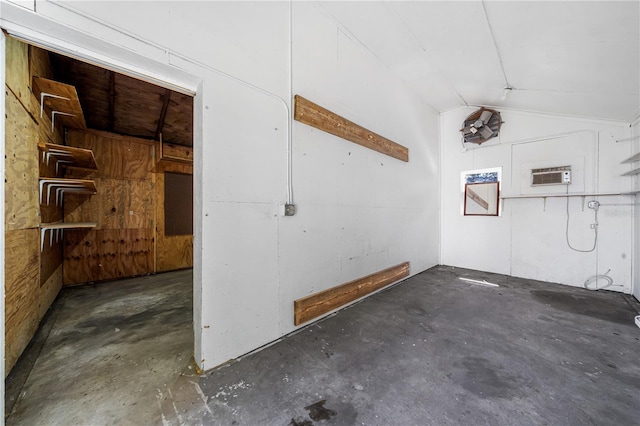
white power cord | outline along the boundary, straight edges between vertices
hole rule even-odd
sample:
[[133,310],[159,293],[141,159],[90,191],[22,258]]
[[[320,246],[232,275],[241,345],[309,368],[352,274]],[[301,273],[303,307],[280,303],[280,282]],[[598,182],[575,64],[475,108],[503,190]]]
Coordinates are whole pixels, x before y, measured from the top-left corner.
[[[612,270],[610,269],[604,274],[595,275],[590,277],[585,280],[584,284],[584,288],[588,290],[599,290],[607,288],[613,285],[614,280],[607,274]],[[604,279],[608,283],[603,286],[599,288],[597,283],[599,279]],[[595,283],[595,286],[591,287],[591,283]]]
[[[598,236],[598,216],[599,202],[595,201],[589,202],[589,208],[592,208],[594,211],[594,223],[591,225],[594,230],[594,240],[592,248],[588,250],[583,250],[574,248],[570,243],[569,232],[569,222],[570,218],[569,211],[569,195],[566,198],[566,213],[567,217],[566,222],[566,230],[565,235],[567,244],[569,248],[575,251],[585,253],[593,252],[597,246]],[[567,187],[567,195],[568,193],[568,185]]]

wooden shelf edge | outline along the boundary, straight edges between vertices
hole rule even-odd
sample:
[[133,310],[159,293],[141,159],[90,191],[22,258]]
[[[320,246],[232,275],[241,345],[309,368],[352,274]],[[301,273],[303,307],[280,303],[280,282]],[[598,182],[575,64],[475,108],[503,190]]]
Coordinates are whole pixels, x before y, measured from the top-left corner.
[[98,224],[95,222],[59,222],[55,223],[42,223],[38,225],[42,230],[65,229],[78,229],[95,228]]
[[38,148],[45,154],[45,158],[48,164],[50,157],[52,157],[58,162],[66,163],[65,166],[93,170],[97,170],[97,164],[92,150],[50,143],[39,143]]

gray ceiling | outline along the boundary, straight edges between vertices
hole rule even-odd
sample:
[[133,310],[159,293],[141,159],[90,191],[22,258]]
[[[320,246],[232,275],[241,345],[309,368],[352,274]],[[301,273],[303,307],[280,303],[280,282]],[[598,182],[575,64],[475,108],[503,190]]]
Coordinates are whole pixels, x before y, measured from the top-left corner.
[[[349,37],[361,44],[402,79],[435,109],[441,112],[467,105],[485,105],[631,122],[640,115],[640,1],[614,2],[610,1],[590,2],[559,1],[541,2],[504,1],[438,2],[426,1],[390,2],[319,2],[319,6],[335,19]],[[506,85],[514,88],[502,99]]]

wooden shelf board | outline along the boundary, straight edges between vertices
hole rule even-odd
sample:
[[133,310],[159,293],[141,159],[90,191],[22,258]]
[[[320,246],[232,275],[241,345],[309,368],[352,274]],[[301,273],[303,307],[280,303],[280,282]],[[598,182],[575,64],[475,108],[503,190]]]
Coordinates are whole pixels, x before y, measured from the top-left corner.
[[[61,120],[67,127],[83,129],[87,128],[77,92],[74,86],[39,77],[34,76],[32,86],[35,94],[39,101],[44,103],[44,105],[52,111],[56,111],[67,114],[73,114],[73,116],[65,115],[56,115],[54,120]],[[42,93],[54,95],[58,97],[45,96],[41,98]]]
[[76,167],[86,169],[97,170],[97,164],[92,150],[49,143],[41,143],[37,145],[41,151],[58,161],[64,162],[66,166]]
[[294,301],[294,324],[298,325],[311,320],[356,300],[368,294],[380,289],[410,275],[410,268],[409,261],[401,264],[323,291],[318,292]]
[[403,146],[352,122],[298,95],[295,95],[294,114],[295,120],[349,141],[405,162],[409,162],[409,152],[407,147]]
[[74,229],[93,228],[97,227],[97,223],[93,222],[77,222],[75,223],[71,222],[65,223],[41,223],[40,228],[44,230],[61,229]]

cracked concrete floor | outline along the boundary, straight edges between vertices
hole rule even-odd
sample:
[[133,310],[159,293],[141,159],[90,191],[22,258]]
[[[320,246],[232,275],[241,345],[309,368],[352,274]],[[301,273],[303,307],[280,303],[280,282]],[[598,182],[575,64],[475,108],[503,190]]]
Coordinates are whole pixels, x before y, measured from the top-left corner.
[[[469,270],[439,266],[411,278],[257,352],[203,375],[196,375],[191,362],[193,340],[191,329],[191,270],[64,290],[45,321],[40,354],[27,369],[25,384],[8,379],[7,405],[15,403],[6,421],[7,425],[101,425],[105,424],[216,425],[440,425],[451,424],[532,425],[637,424],[640,414],[640,330],[632,322],[640,306],[632,297],[605,291],[592,291]],[[491,281],[501,287],[486,287],[463,282],[460,277]]]

